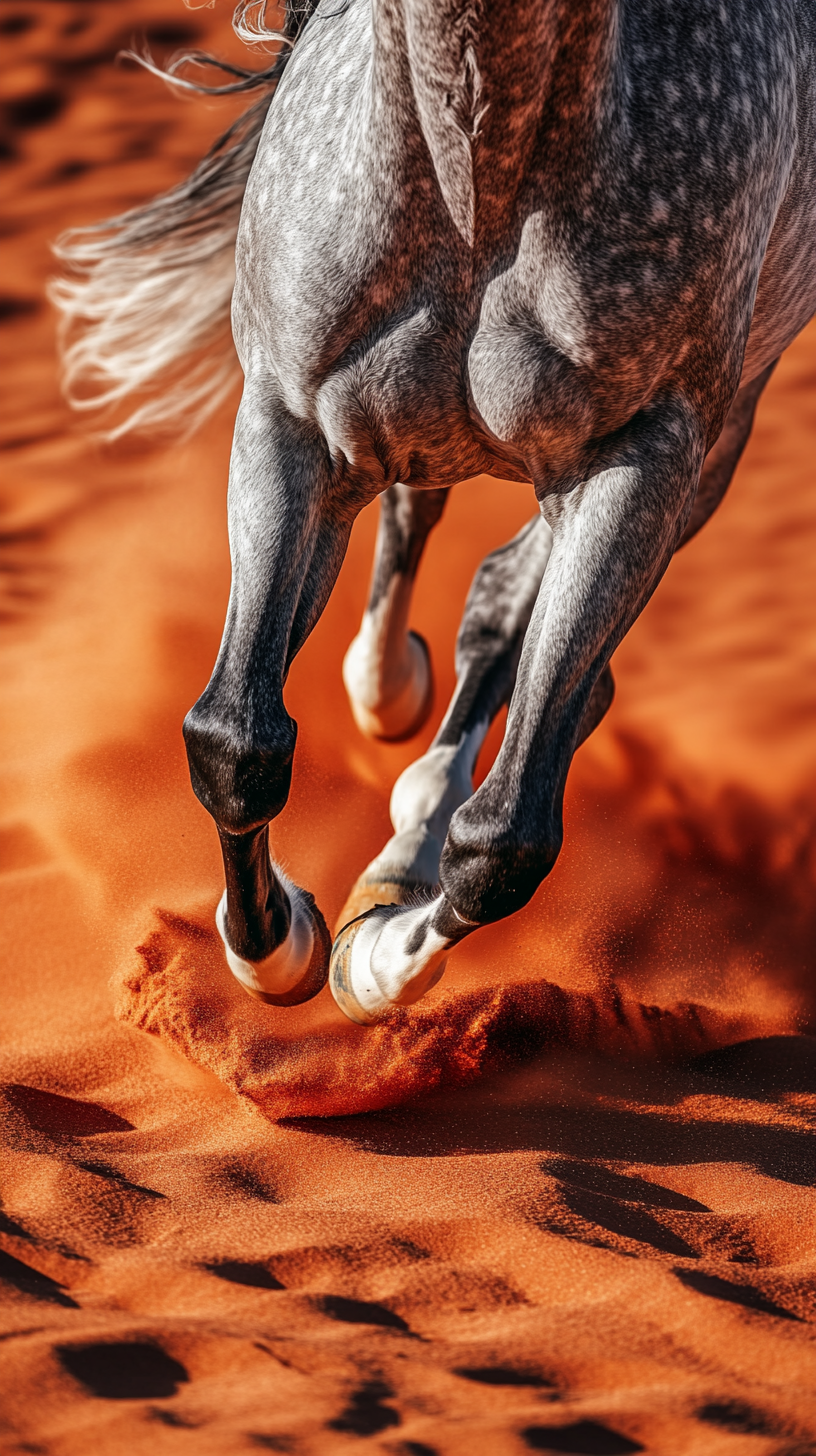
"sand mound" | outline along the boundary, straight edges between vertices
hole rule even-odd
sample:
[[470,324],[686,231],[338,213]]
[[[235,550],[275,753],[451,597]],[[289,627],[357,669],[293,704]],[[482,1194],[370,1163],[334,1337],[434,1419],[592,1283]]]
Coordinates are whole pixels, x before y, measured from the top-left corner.
[[139,963],[116,979],[118,1017],[158,1037],[216,1075],[270,1117],[332,1116],[376,1110],[441,1087],[464,1083],[531,1058],[549,1046],[563,1046],[627,1057],[683,1057],[777,1029],[748,1013],[727,1013],[688,1002],[662,1008],[624,997],[613,984],[594,994],[571,991],[545,980],[505,983],[452,994],[438,993],[411,1010],[395,1010],[385,1023],[365,1030],[343,1025],[326,991],[299,1014],[261,1006],[242,991],[227,970],[209,907],[188,918],[164,912],[138,949]]

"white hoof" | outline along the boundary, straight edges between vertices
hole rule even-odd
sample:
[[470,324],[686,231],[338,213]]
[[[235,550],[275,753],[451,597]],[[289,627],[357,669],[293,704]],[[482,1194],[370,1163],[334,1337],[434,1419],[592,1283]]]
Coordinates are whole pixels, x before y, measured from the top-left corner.
[[340,930],[332,950],[329,980],[331,992],[340,1010],[352,1021],[360,1025],[374,1025],[395,1008],[413,1005],[442,978],[450,945],[430,929],[425,933],[420,950],[408,954],[403,948],[407,934],[427,916],[430,907],[398,911],[379,906]]
[[415,632],[408,632],[406,642],[406,656],[396,691],[384,699],[379,670],[380,664],[372,658],[370,643],[364,633],[358,634],[347,651],[343,664],[343,678],[353,715],[358,728],[368,737],[394,741],[411,737],[421,729],[428,717],[433,703],[433,678],[429,651],[423,638]]
[[299,1004],[316,996],[325,984],[328,974],[330,939],[325,923],[311,896],[296,886],[276,867],[275,871],[287,894],[291,909],[291,921],[288,937],[272,954],[260,961],[250,962],[237,955],[230,947],[225,928],[227,895],[225,890],[216,912],[216,925],[223,943],[227,963],[234,977],[248,993],[269,1004],[286,1006]]

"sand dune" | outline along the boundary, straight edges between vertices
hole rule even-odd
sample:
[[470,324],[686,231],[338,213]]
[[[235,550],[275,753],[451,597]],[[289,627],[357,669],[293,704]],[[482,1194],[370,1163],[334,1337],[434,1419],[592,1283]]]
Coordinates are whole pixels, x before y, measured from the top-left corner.
[[[250,1002],[224,972],[211,924],[221,880],[215,832],[189,790],[179,723],[209,676],[229,586],[223,499],[232,418],[229,407],[192,443],[93,444],[69,418],[56,389],[52,317],[42,300],[50,240],[62,227],[112,213],[179,178],[233,114],[224,104],[184,103],[109,58],[142,28],[161,54],[188,40],[242,56],[224,9],[189,12],[173,0],[10,0],[0,24],[7,56],[0,98],[10,130],[3,300],[3,740],[0,881],[4,952],[0,1058],[3,1146],[0,1191],[2,1450],[64,1456],[104,1453],[388,1452],[395,1456],[508,1456],[525,1451],[800,1456],[814,1449],[814,981],[814,636],[812,621],[814,327],[787,354],[769,388],[733,491],[710,527],[678,559],[616,658],[618,697],[609,718],[576,758],[567,800],[567,844],[556,871],[525,913],[464,943],[427,1002],[371,1033],[348,1026],[325,995],[289,1013]],[[408,746],[369,746],[356,733],[341,690],[340,661],[361,612],[376,520],[364,512],[328,611],[292,671],[287,704],[301,727],[292,799],[274,829],[275,850],[333,920],[356,874],[388,837],[388,788],[433,731]],[[439,715],[452,683],[452,643],[475,564],[532,512],[525,488],[480,480],[458,490],[422,569],[414,620],[435,651]],[[484,773],[501,736],[497,724],[479,767]]]

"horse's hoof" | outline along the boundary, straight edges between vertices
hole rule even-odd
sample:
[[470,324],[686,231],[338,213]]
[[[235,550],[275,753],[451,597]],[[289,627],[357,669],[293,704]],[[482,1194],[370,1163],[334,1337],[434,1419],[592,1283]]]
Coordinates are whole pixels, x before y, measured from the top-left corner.
[[[287,1007],[301,1004],[315,997],[323,988],[328,980],[332,941],[324,918],[311,894],[288,884],[294,919],[286,942],[262,962],[249,962],[233,953],[227,940],[225,926],[226,891],[216,911],[216,924],[222,939],[228,965],[234,977],[248,994],[268,1005]],[[292,954],[298,947],[287,945],[298,934],[305,941],[308,958],[303,972],[292,984],[285,984]]]
[[381,1021],[396,1009],[412,1006],[437,984],[444,972],[449,945],[437,935],[420,963],[412,965],[412,952],[399,944],[393,945],[375,976],[371,958],[376,949],[382,963],[383,944],[380,939],[400,920],[402,930],[410,930],[402,916],[411,917],[412,911],[399,911],[393,906],[377,905],[342,928],[335,940],[332,950],[329,977],[330,990],[339,1009],[352,1021],[367,1027]]
[[379,925],[373,923],[374,911],[370,911],[345,926],[337,936],[331,954],[329,977],[330,991],[337,1005],[347,1018],[358,1025],[367,1026],[377,1024],[392,1008],[391,1003],[385,1001],[370,974],[361,976],[352,966],[352,950],[361,934],[364,942],[379,933]]
[[434,685],[430,652],[424,637],[413,631],[408,632],[408,641],[412,670],[405,684],[398,694],[388,702],[369,707],[361,699],[354,652],[356,641],[352,643],[343,665],[343,673],[353,717],[360,731],[368,737],[393,742],[405,740],[417,734],[428,719],[433,705]]
[[365,870],[355,883],[335,923],[335,936],[349,924],[377,906],[405,905],[414,903],[419,892],[428,888],[417,881],[382,879],[369,876]]

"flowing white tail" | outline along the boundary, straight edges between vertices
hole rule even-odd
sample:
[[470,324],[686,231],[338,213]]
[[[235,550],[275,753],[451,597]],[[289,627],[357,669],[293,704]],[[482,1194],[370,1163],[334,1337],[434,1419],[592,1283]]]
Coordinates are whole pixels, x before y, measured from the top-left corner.
[[[230,310],[234,279],[234,251],[244,192],[269,107],[292,47],[317,0],[287,0],[284,30],[279,34],[264,29],[262,13],[253,23],[254,0],[248,0],[236,10],[234,28],[244,40],[277,39],[282,45],[272,66],[259,73],[232,67],[196,52],[181,56],[163,73],[145,56],[132,57],[179,88],[221,95],[262,89],[263,94],[219,139],[188,179],[145,204],[102,223],[66,232],[53,248],[67,273],[50,284],[49,297],[62,313],[60,332],[64,391],[74,409],[111,411],[116,422],[104,433],[112,439],[134,429],[170,426],[191,434],[224,397],[240,373],[230,334]],[[237,79],[217,88],[198,84],[181,73],[190,65],[216,66]]]

